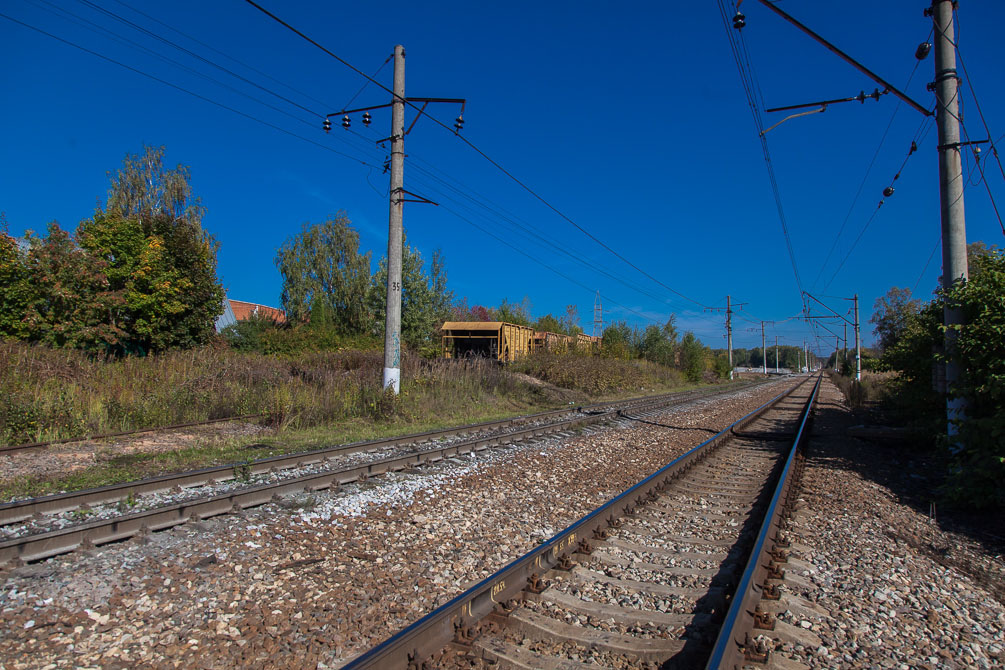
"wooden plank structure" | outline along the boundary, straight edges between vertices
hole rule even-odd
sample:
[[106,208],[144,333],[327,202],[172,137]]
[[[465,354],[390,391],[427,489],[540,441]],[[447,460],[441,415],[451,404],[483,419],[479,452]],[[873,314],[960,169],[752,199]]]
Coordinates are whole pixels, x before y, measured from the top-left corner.
[[443,357],[448,358],[458,358],[468,356],[487,357],[503,362],[510,362],[518,360],[530,354],[534,347],[535,331],[529,327],[503,322],[472,322],[445,322],[441,328]]

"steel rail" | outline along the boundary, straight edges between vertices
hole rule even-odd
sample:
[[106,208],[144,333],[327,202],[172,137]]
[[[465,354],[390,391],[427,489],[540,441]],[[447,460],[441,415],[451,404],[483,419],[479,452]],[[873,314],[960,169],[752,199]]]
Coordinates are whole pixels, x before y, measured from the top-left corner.
[[621,516],[631,513],[684,474],[732,437],[732,430],[741,430],[805,384],[809,379],[783,392],[639,482],[535,548],[389,638],[342,666],[343,670],[402,668],[421,667],[422,661],[437,652],[453,640],[467,640],[470,628],[493,611],[507,611],[507,601],[517,597],[549,570],[558,565],[561,559],[579,551],[589,553],[591,540],[608,527],[616,525]]
[[[582,415],[544,426],[534,426],[518,431],[474,439],[425,450],[420,450],[345,468],[310,474],[158,507],[117,517],[78,524],[65,528],[14,538],[0,542],[0,564],[12,561],[35,561],[78,549],[121,540],[174,526],[193,520],[197,521],[228,512],[236,512],[270,502],[281,496],[307,491],[313,492],[359,481],[377,475],[435,462],[447,458],[564,430],[573,429],[618,418],[617,409]],[[674,403],[674,398],[647,398],[645,403],[634,402],[634,407],[645,406],[657,408]]]
[[0,526],[20,522],[39,514],[57,514],[89,505],[112,503],[140,495],[165,492],[177,488],[191,488],[204,485],[211,481],[220,482],[236,479],[235,468],[241,467],[244,475],[251,476],[315,464],[332,457],[426,442],[495,429],[502,429],[534,421],[576,414],[604,413],[613,408],[671,404],[751,388],[751,384],[740,384],[710,391],[699,389],[548,411],[493,421],[370,441],[364,441],[307,451],[268,457],[245,463],[234,463],[153,477],[94,488],[55,494],[0,504]]
[[[794,439],[765,515],[765,520],[758,535],[715,644],[705,670],[739,669],[751,661],[767,662],[768,651],[759,649],[753,639],[764,620],[754,614],[761,615],[758,604],[766,592],[772,593],[768,580],[779,574],[775,559],[782,557],[785,543],[779,534],[782,529],[780,523],[786,506],[783,502],[793,490],[796,458],[801,452],[812,417],[812,409],[821,385],[821,376],[818,375],[814,388],[804,410]],[[773,533],[769,552],[769,533]]]

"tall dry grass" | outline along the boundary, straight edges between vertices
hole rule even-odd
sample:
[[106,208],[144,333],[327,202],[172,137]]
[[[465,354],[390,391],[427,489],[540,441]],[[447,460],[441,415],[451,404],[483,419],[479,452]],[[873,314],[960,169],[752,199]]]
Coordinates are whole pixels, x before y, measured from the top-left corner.
[[684,377],[679,371],[642,359],[626,360],[574,353],[558,354],[546,352],[537,352],[514,365],[514,369],[560,387],[582,391],[592,396],[671,389],[685,384]]
[[59,350],[9,341],[0,343],[0,437],[5,445],[70,438],[266,412],[282,428],[303,428],[360,417],[378,421],[396,417],[423,419],[456,413],[470,406],[501,402],[530,404],[541,400],[540,391],[487,361],[429,361],[411,355],[402,364],[402,396],[385,395],[380,386],[382,359],[380,352],[343,351],[312,353],[291,357],[273,357],[212,347],[147,356],[105,360],[72,350]]
[[886,400],[891,394],[890,382],[898,376],[893,372],[879,372],[863,371],[861,381],[857,382],[853,377],[844,375],[832,370],[827,370],[831,381],[840,389],[849,405],[856,408]]

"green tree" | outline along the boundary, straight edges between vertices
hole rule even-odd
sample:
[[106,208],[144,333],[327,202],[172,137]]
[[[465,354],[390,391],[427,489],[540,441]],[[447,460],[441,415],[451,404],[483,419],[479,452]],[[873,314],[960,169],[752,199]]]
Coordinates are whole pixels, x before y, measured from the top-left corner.
[[915,299],[911,299],[911,289],[892,287],[885,295],[877,298],[874,304],[874,311],[870,321],[874,326],[873,332],[877,336],[880,349],[885,350],[894,346],[901,335],[910,317],[918,313],[922,301]]
[[534,322],[533,327],[536,331],[544,332],[565,333],[566,330],[561,322],[550,313],[539,318]]
[[612,324],[604,329],[601,347],[601,352],[603,356],[610,358],[629,360],[636,357],[635,334],[625,321],[620,321]]
[[122,168],[111,179],[111,186],[105,208],[99,207],[92,218],[81,222],[77,231],[78,244],[91,256],[102,261],[108,281],[108,292],[116,297],[116,306],[107,314],[108,327],[123,333],[117,345],[121,350],[147,352],[179,347],[186,348],[206,343],[215,333],[215,318],[223,311],[224,290],[216,274],[219,243],[201,225],[206,210],[192,194],[189,169],[180,165],[170,170],[163,164],[164,148],[144,147],[143,154],[126,156]]
[[946,304],[963,312],[965,325],[958,327],[958,335],[954,348],[946,354],[959,362],[962,373],[958,385],[948,390],[952,396],[966,398],[966,416],[960,427],[960,448],[954,450],[955,467],[950,480],[952,491],[958,498],[980,506],[1005,506],[1005,408],[1005,252],[985,248],[983,253],[972,256],[970,279],[955,286],[943,296]]
[[[438,328],[451,317],[453,295],[447,288],[447,276],[443,256],[439,250],[434,251],[428,274],[425,269],[421,252],[405,243],[402,254],[401,333],[403,341],[425,353],[439,351]],[[374,315],[374,333],[383,335],[387,284],[387,257],[380,259],[378,269],[371,279],[368,303]]]
[[681,339],[680,345],[681,359],[681,368],[688,380],[693,382],[700,381],[706,368],[706,362],[709,353],[707,349],[698,339],[693,333],[689,331]]
[[0,212],[0,338],[28,339],[30,331],[26,318],[33,294],[27,263],[27,257],[14,238],[8,234],[8,227],[5,215]]
[[564,316],[560,319],[561,327],[560,332],[571,335],[576,335],[584,332],[579,323],[578,308],[575,304],[566,305],[566,311]]
[[639,347],[641,356],[647,360],[669,367],[674,367],[676,363],[677,353],[675,318],[672,316],[663,327],[655,325],[648,325],[640,337]]
[[108,314],[121,306],[121,298],[110,291],[104,263],[91,257],[75,243],[69,234],[54,222],[49,224],[47,235],[43,238],[29,237],[30,248],[27,258],[27,272],[31,279],[32,291],[25,317],[28,339],[57,347],[88,348],[117,347],[125,334],[122,329],[109,322]]
[[362,334],[371,328],[372,320],[367,305],[367,294],[370,282],[370,253],[359,254],[359,234],[351,226],[351,222],[343,211],[319,224],[305,223],[300,233],[286,240],[277,252],[275,262],[282,277],[281,300],[289,321],[304,323],[322,310],[337,330],[345,334]]
[[521,303],[511,303],[505,298],[501,301],[500,306],[493,311],[494,320],[504,322],[527,326],[531,326],[530,304],[529,297],[525,297]]

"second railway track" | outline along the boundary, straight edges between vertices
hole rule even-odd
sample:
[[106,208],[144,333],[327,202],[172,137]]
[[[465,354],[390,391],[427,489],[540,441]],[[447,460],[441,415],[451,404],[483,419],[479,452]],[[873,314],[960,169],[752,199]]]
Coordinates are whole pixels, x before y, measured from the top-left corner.
[[[37,560],[79,548],[119,540],[184,523],[267,503],[277,496],[336,487],[349,482],[503,444],[574,429],[616,419],[621,411],[636,415],[726,392],[744,389],[751,385],[736,385],[715,392],[691,391],[549,412],[507,420],[396,438],[334,447],[310,452],[272,457],[239,466],[226,465],[88,490],[0,504],[0,528],[8,537],[0,542],[0,562]],[[172,492],[167,502],[161,501],[144,509],[132,509],[144,495]],[[86,520],[94,506],[116,506],[103,518]],[[202,492],[224,483],[223,491]]]

